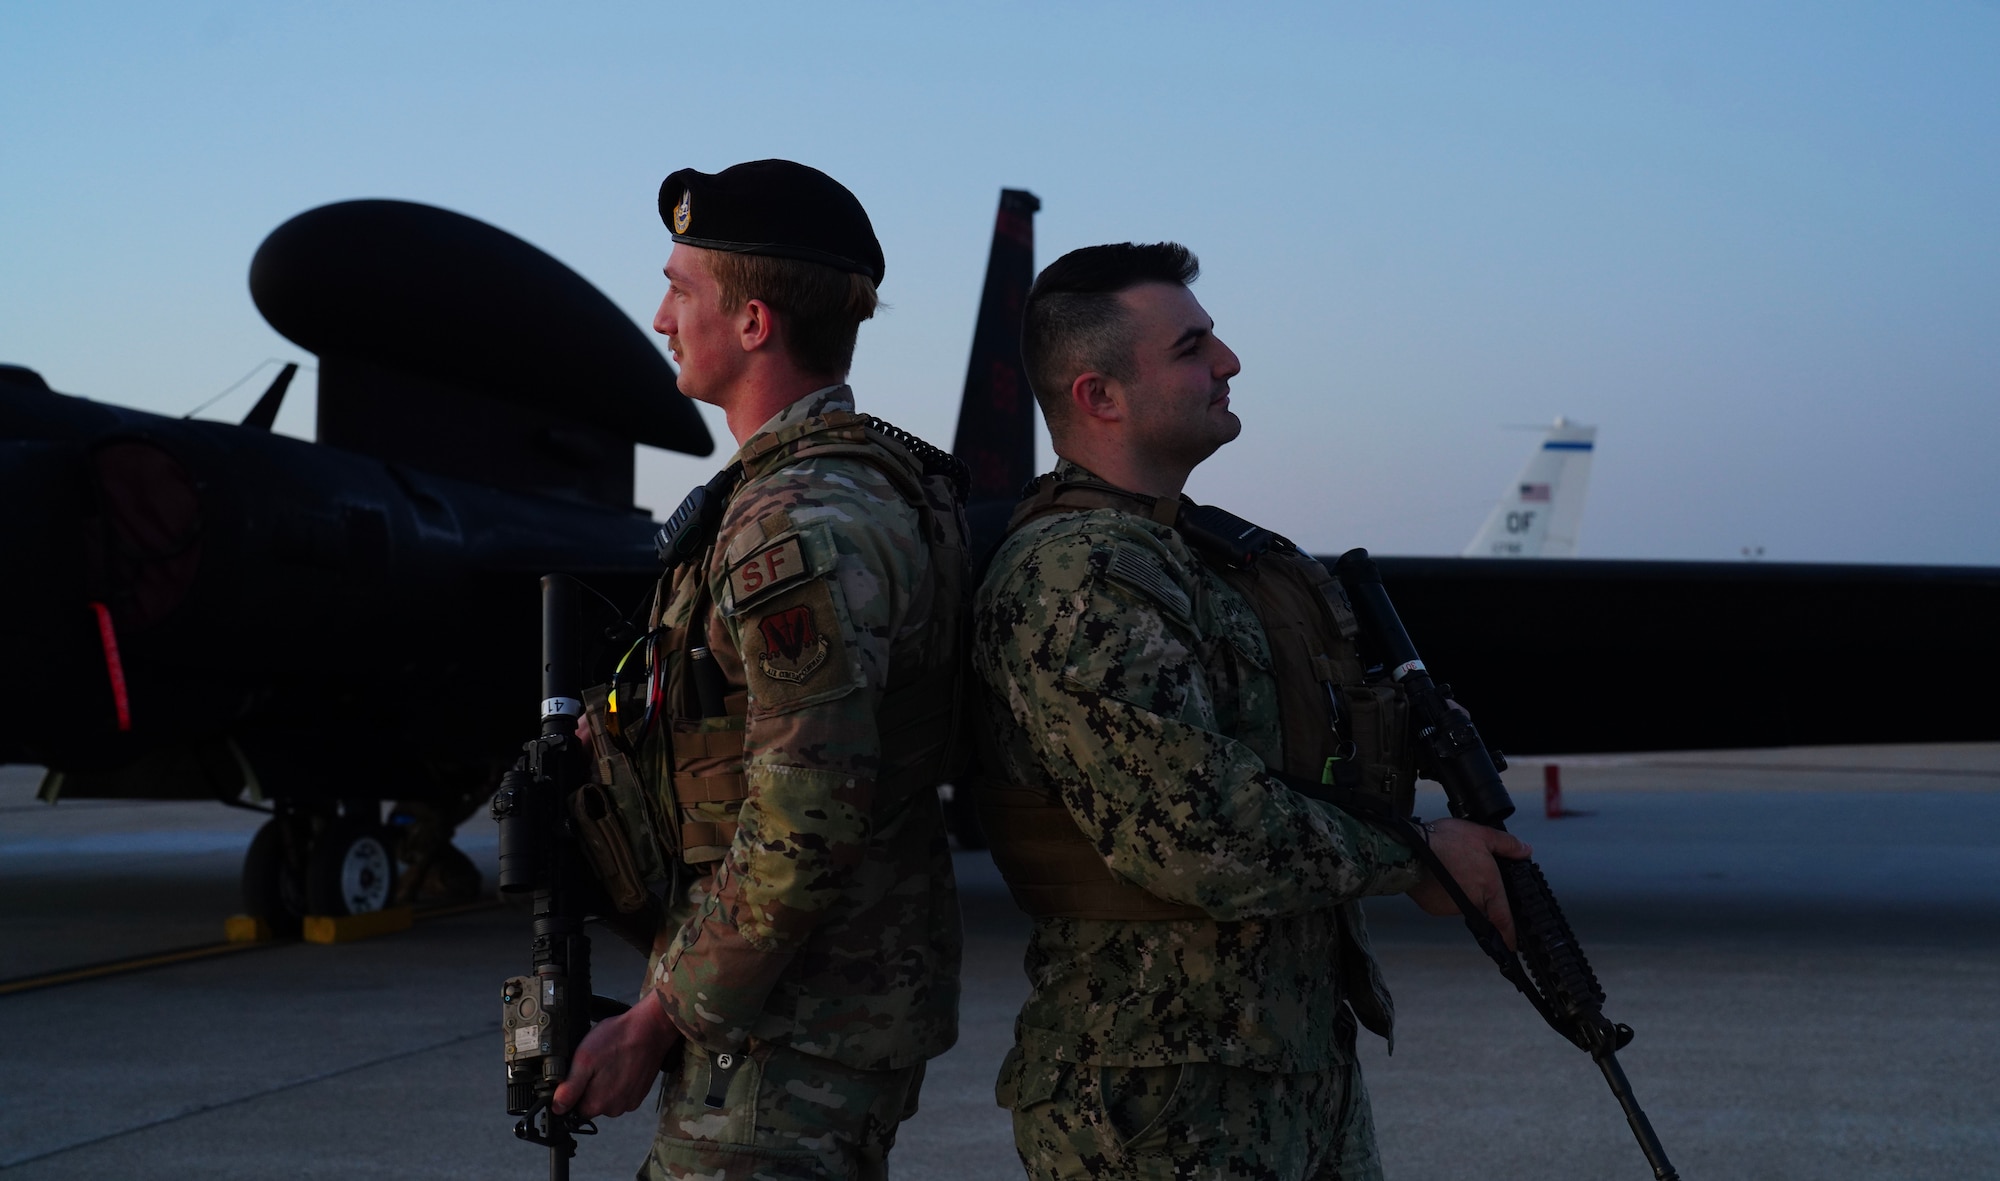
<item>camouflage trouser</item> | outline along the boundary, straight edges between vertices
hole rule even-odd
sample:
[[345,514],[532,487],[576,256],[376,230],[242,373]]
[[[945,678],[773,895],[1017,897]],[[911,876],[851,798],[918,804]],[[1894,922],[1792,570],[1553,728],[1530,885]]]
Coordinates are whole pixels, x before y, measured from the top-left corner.
[[1203,1177],[1240,1181],[1379,1181],[1382,1175],[1369,1106],[1357,1064],[1315,1072],[1278,1074],[1202,1062],[1166,1066],[1126,1068],[1040,1062],[1025,1058],[1017,1046],[1004,1062],[996,1098],[1012,1111],[1017,1151],[1032,1181],[1087,1178],[1114,1181],[1191,1181]]
[[[915,1114],[924,1065],[882,1072],[856,1070],[782,1046],[762,1044],[737,1059],[733,1070],[716,1071],[714,1055],[686,1045],[663,1085],[661,1117],[650,1157],[638,1175],[641,1181],[789,1181],[881,1181],[887,1176],[886,1159],[900,1122]],[[707,1105],[711,1094],[722,1099],[720,1108]]]

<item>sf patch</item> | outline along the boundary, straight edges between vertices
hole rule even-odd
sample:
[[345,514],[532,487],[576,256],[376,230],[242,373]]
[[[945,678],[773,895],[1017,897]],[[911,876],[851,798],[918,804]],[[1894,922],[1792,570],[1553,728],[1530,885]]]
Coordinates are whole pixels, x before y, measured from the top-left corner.
[[754,553],[731,567],[729,577],[733,603],[738,608],[769,593],[806,577],[810,574],[799,539],[795,536]]
[[763,616],[757,623],[765,646],[758,658],[759,669],[770,679],[794,684],[803,684],[826,663],[829,645],[827,639],[820,631],[811,606],[798,605]]
[[740,629],[746,678],[753,712],[769,715],[837,698],[854,689],[856,682],[848,651],[846,618],[837,605],[834,589],[826,579],[808,578],[767,599],[737,618],[750,625]]

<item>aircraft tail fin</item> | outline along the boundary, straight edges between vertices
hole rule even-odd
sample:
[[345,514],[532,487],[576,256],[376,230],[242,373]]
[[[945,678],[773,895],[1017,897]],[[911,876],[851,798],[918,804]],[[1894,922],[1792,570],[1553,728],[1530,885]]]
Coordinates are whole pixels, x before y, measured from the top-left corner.
[[1042,204],[1034,194],[1020,189],[1002,189],[952,453],[968,464],[972,479],[970,502],[1003,502],[1011,509],[1025,483],[1034,475],[1034,401],[1020,353],[1024,304],[1034,277],[1033,217]]
[[1574,557],[1597,428],[1558,417],[1547,435],[1461,555],[1467,557]]

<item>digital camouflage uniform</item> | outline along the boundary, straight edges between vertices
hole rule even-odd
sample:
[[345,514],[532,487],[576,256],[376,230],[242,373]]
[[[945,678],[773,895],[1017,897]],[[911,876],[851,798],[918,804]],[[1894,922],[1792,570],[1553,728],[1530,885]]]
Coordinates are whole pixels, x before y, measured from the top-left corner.
[[[862,435],[847,386],[833,386],[795,402],[768,422],[734,456],[744,470],[711,548],[672,576],[656,609],[666,651],[680,660],[701,627],[731,696],[727,716],[674,720],[671,765],[664,736],[641,749],[642,774],[677,827],[683,860],[714,870],[695,879],[658,933],[648,975],[655,996],[689,1041],[668,1078],[656,1145],[644,1176],[671,1177],[879,1177],[898,1122],[914,1112],[924,1062],[954,1044],[961,938],[952,871],[934,779],[920,773],[947,739],[958,607],[938,601],[963,580],[940,578],[933,555],[962,556],[958,508],[947,496],[932,519],[954,530],[953,548],[934,550],[921,515],[881,465],[848,454],[796,455],[801,446]],[[890,717],[913,685],[935,708],[899,722]],[[925,643],[941,610],[951,616],[943,646]],[[740,796],[740,804],[711,802],[710,785]],[[848,424],[843,432],[823,433],[830,419]]]
[[[1386,1037],[1391,1005],[1369,952],[1356,899],[1412,889],[1421,874],[1407,847],[1335,808],[1290,791],[1269,772],[1285,762],[1270,641],[1247,601],[1168,527],[1134,509],[1101,508],[1033,517],[1003,541],[977,594],[972,658],[984,685],[987,778],[1052,789],[1117,878],[1206,916],[1144,921],[1038,916],[1025,962],[1032,989],[998,1082],[997,1101],[1014,1111],[1017,1146],[1032,1177],[1368,1178],[1379,1175],[1366,1098],[1353,1058],[1354,1010]],[[1057,481],[1094,480],[1078,465],[1063,463]]]

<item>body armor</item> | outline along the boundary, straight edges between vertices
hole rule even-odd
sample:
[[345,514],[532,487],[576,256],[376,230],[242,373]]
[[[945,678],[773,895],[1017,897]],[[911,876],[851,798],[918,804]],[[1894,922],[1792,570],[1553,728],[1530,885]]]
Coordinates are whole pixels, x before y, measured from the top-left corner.
[[[1355,648],[1358,625],[1337,584],[1323,566],[1286,540],[1229,514],[1181,499],[1138,495],[1100,482],[1060,482],[1044,476],[1017,508],[1009,524],[1010,533],[1044,514],[1112,508],[1174,527],[1206,566],[1247,600],[1268,638],[1282,721],[1283,765],[1271,770],[1309,783],[1331,783],[1381,799],[1406,817],[1413,807],[1415,774],[1406,700],[1385,675],[1370,676]],[[985,780],[978,785],[979,812],[997,862],[1018,904],[1033,916],[1119,920],[1207,920],[1204,910],[1166,901],[1113,874],[1052,789]]]
[[[736,465],[694,493],[662,530],[660,551],[671,563],[656,591],[643,661],[586,695],[586,712],[599,761],[599,793],[590,798],[616,819],[580,824],[592,863],[621,910],[643,906],[649,889],[671,881],[679,864],[705,874],[726,856],[737,829],[736,814],[747,797],[744,763],[748,695],[741,677],[728,678],[707,649],[711,613],[726,606],[715,601],[716,557],[730,570],[752,553],[778,554],[803,563],[799,547],[786,545],[799,532],[785,511],[772,512],[723,539],[716,535],[729,499],[743,483],[799,462],[827,458],[853,459],[882,473],[917,514],[929,551],[929,623],[921,638],[898,649],[876,714],[881,750],[875,809],[879,818],[893,815],[916,793],[951,778],[965,763],[960,723],[962,680],[959,669],[969,592],[962,508],[965,469],[950,455],[874,417],[836,409],[751,440]],[[798,660],[825,659],[842,637],[822,635]],[[827,593],[809,580],[799,584],[808,595]]]

